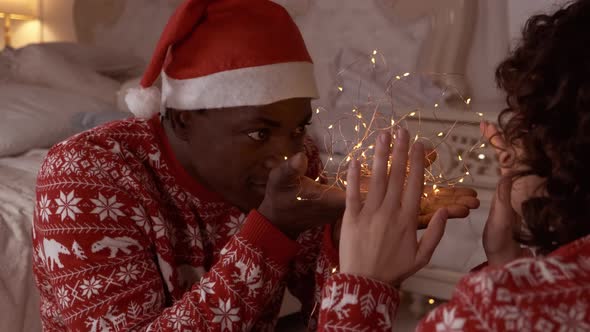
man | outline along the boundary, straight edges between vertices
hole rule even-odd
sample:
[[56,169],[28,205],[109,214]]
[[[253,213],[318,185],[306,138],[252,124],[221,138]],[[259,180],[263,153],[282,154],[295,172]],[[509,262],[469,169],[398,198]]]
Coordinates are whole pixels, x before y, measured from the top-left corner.
[[[317,98],[312,63],[298,29],[283,8],[267,0],[188,0],[176,11],[163,34],[142,83],[143,88],[127,99],[133,112],[141,118],[113,123],[72,138],[52,148],[39,174],[34,231],[34,269],[41,296],[41,313],[45,330],[205,330],[222,331],[245,330],[273,330],[286,285],[303,302],[303,312],[311,313],[325,278],[337,267],[337,255],[331,242],[331,229],[322,227],[340,218],[344,209],[344,193],[315,182],[321,170],[316,151],[304,134],[311,117],[310,98]],[[152,86],[162,72],[163,80],[162,95]]]

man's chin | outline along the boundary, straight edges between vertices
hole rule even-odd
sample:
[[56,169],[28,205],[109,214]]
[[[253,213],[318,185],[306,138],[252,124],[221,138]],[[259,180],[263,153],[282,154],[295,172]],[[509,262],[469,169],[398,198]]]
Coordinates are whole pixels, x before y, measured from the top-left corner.
[[244,193],[242,197],[239,197],[237,201],[233,204],[241,210],[246,213],[254,209],[258,209],[264,198],[264,192],[260,193],[259,191],[249,190]]

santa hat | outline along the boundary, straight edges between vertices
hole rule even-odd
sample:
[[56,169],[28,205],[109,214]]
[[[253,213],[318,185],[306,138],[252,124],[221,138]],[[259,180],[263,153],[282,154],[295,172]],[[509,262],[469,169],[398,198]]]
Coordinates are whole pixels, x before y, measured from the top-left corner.
[[[141,88],[131,90],[125,98],[130,109],[137,117],[148,118],[168,108],[183,110],[195,110],[242,106],[264,105],[291,98],[318,98],[312,62],[300,32],[288,13],[283,7],[268,0],[186,0],[175,12],[166,26],[150,63],[141,81]],[[162,93],[153,85],[162,73]]]

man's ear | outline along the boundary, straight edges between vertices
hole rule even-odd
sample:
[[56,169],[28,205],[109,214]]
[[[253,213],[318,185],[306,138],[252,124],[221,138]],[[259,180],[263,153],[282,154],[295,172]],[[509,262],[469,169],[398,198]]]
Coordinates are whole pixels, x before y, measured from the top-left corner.
[[167,118],[173,131],[177,138],[183,141],[188,141],[191,126],[192,116],[191,112],[168,109],[167,112]]

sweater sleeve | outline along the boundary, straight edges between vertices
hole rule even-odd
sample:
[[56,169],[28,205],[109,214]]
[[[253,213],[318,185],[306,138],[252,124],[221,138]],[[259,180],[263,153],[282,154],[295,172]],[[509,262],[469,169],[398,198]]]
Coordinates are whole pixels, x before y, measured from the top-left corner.
[[[282,285],[291,261],[299,249],[298,244],[290,240],[272,226],[255,211],[250,213],[242,229],[225,246],[216,264],[176,302],[171,303],[169,293],[174,273],[171,266],[153,248],[154,241],[163,241],[171,235],[157,210],[138,204],[137,198],[114,184],[92,178],[55,172],[59,177],[44,174],[37,184],[37,203],[33,236],[35,277],[41,294],[41,314],[45,330],[97,331],[144,330],[170,331],[191,330],[209,331],[250,330],[265,307],[267,301]],[[52,155],[50,158],[64,160],[63,156]],[[147,235],[142,226],[149,224]],[[124,164],[116,171],[126,171]]]
[[304,323],[309,326],[312,331],[316,328],[319,311],[317,310],[322,288],[326,280],[337,270],[338,264],[338,256],[337,251],[334,247],[331,236],[333,227],[327,226],[311,230],[304,233],[299,237],[300,250],[295,259],[291,271],[288,276],[287,281],[288,289],[301,303],[301,311],[302,315],[306,320]]
[[[321,295],[321,291],[325,281],[338,267],[338,252],[333,242],[332,238],[333,228],[329,223],[328,225],[309,230],[300,235],[298,241],[300,245],[300,249],[293,263],[292,270],[288,277],[288,289],[302,304],[301,311],[302,315],[309,321],[305,322],[311,330],[316,330],[318,313],[317,306]],[[306,136],[305,145],[305,149],[309,162],[306,176],[316,180],[325,185],[327,180],[323,171],[323,166],[319,156],[319,151],[314,141],[310,138]]]
[[318,331],[392,331],[393,324],[399,301],[399,294],[393,287],[381,282],[358,276],[338,273],[331,276],[326,282],[323,289],[319,311]]

